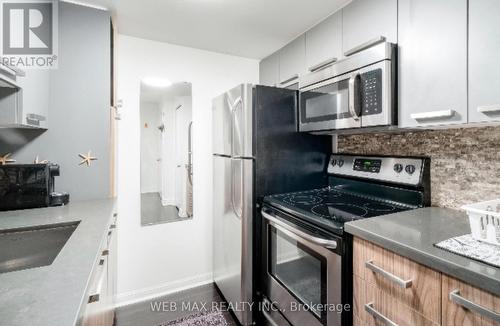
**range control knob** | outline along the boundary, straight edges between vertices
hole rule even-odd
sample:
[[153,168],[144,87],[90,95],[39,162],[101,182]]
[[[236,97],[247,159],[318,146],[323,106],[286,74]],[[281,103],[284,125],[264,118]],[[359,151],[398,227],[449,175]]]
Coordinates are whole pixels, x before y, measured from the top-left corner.
[[339,159],[338,162],[338,166],[341,167],[344,165],[344,160],[343,159]]
[[413,174],[414,173],[416,169],[414,165],[408,165],[405,167],[405,171],[409,174]]
[[336,159],[332,159],[331,161],[331,165],[334,166],[336,166],[337,162],[337,160]]
[[393,168],[396,173],[401,173],[403,170],[403,165],[399,163],[395,163]]

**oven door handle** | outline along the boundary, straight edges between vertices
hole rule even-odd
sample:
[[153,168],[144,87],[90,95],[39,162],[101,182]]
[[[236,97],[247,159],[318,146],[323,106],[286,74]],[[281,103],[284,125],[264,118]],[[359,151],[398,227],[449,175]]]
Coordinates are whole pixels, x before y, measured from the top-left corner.
[[337,241],[317,237],[304,232],[293,227],[275,217],[274,217],[262,210],[262,216],[269,221],[271,225],[280,231],[292,237],[299,237],[303,239],[311,242],[322,247],[330,249],[337,249]]

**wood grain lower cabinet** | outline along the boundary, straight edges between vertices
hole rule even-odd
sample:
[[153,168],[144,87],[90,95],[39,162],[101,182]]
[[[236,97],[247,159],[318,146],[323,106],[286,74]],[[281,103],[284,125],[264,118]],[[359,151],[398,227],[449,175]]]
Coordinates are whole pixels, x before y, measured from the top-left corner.
[[[441,319],[441,311],[440,307],[441,295],[440,291],[435,291],[441,287],[441,277],[439,273],[370,243],[366,241],[355,238],[354,243],[354,276],[359,278],[365,282],[366,299],[363,305],[369,303],[370,299],[369,294],[378,291],[383,297],[375,296],[381,300],[390,307],[394,307],[407,317],[406,320],[412,320],[422,325],[431,324],[439,324]],[[399,315],[390,309],[386,311],[384,306],[384,313],[397,320]],[[404,319],[399,324],[406,324]],[[368,292],[367,288],[374,289]]]
[[[445,326],[461,325],[466,326],[487,326],[500,325],[500,318],[497,322],[492,318],[488,318],[488,314],[472,308],[465,308],[470,304],[476,305],[480,309],[482,308],[490,311],[500,317],[500,298],[464,283],[449,276],[443,275],[442,291],[443,295],[442,297],[443,317],[442,324]],[[459,300],[463,299],[469,302],[464,304],[456,301],[455,300]],[[458,299],[452,299],[451,295]]]
[[500,298],[491,294],[424,266],[361,239],[355,237],[353,251],[353,325],[376,325],[425,326],[430,325],[459,326],[500,326]]

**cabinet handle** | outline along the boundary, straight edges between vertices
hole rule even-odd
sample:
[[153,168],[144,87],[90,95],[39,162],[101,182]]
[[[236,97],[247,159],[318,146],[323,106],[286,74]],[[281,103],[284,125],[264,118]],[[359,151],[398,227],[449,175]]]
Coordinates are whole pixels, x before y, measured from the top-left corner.
[[412,280],[404,280],[398,277],[393,274],[388,272],[381,268],[375,265],[372,260],[365,262],[365,267],[387,279],[393,283],[404,289],[410,288],[412,285]]
[[286,84],[296,79],[298,79],[299,75],[297,74],[295,74],[291,76],[284,80],[280,82],[280,85]]
[[414,113],[410,115],[411,118],[418,121],[419,120],[430,120],[441,119],[450,118],[454,116],[455,114],[455,110],[442,110],[438,111],[432,111],[420,113]]
[[482,316],[492,320],[496,322],[500,322],[500,314],[494,311],[482,306],[467,299],[460,295],[460,290],[456,289],[449,293],[449,299],[456,304],[462,307],[477,313]]
[[41,115],[30,113],[26,115],[26,120],[28,124],[33,125],[39,126],[41,121],[45,121],[46,119],[46,117]]
[[97,302],[100,300],[100,295],[102,291],[104,280],[107,275],[106,269],[103,267],[105,262],[105,259],[101,259],[99,263],[100,268],[102,269],[99,281],[96,289],[94,293],[94,294],[89,295],[88,303],[92,303]]
[[480,106],[477,109],[477,111],[480,113],[488,114],[489,113],[500,113],[500,104],[496,104],[498,105]]
[[349,50],[345,51],[344,54],[345,56],[349,56],[362,51],[371,47],[378,44],[386,41],[386,37],[382,36],[379,36],[359,45],[354,47]]
[[319,71],[328,67],[332,64],[336,62],[338,59],[335,57],[333,57],[311,66],[307,69],[311,72]]
[[382,314],[375,309],[374,306],[373,302],[369,303],[364,305],[365,309],[365,311],[371,315],[375,318],[383,322],[384,325],[391,326],[398,326],[398,325]]
[[25,72],[22,70],[16,67],[3,64],[0,63],[0,69],[10,75],[14,76],[18,76],[22,77],[25,76]]

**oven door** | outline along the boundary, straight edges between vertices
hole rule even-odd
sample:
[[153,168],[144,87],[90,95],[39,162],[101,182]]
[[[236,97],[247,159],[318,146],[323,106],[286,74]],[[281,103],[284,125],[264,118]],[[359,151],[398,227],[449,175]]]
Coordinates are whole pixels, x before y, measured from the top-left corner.
[[264,240],[265,257],[263,262],[265,270],[264,277],[264,287],[265,295],[275,308],[293,325],[306,325],[310,326],[319,325],[341,325],[342,319],[342,309],[332,309],[338,304],[342,304],[342,256],[334,251],[342,242],[337,239],[319,237],[303,230],[295,227],[281,218],[277,217],[270,209],[264,208],[262,212],[265,233]]
[[330,130],[356,128],[361,127],[361,120],[360,116],[361,110],[360,94],[359,90],[360,82],[360,76],[358,71],[353,73],[342,75],[301,89],[299,96],[299,131],[305,132]]

